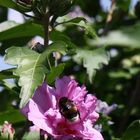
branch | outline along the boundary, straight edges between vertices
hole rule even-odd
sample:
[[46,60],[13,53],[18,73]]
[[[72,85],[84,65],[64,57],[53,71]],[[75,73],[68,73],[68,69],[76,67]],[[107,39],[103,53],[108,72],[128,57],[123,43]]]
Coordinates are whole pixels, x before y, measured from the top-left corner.
[[113,13],[115,9],[116,5],[116,0],[112,0],[111,6],[107,16],[106,23],[103,33],[100,35],[106,35],[107,34],[109,30],[109,26],[111,22],[113,17]]
[[111,6],[107,17],[106,22],[107,24],[112,21],[112,17],[116,4],[116,0],[112,0]]

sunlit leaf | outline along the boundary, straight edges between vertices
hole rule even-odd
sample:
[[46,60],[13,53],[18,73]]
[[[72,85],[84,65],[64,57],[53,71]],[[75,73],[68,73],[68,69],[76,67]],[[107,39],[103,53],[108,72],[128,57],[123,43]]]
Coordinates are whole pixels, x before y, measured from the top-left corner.
[[0,25],[0,33],[4,31],[14,27],[18,25],[19,24],[14,21],[4,21],[6,22],[2,22]]
[[[82,28],[83,29],[84,29],[86,34],[91,36],[92,37],[96,37],[96,34],[94,30],[91,25],[87,22],[85,18],[81,17],[75,17],[77,18],[73,18],[73,19],[62,22],[63,24],[70,25],[75,25]],[[59,23],[58,24],[59,26]]]
[[107,53],[104,48],[98,48],[100,49],[92,50],[77,49],[76,55],[74,56],[74,60],[79,64],[83,63],[83,66],[86,68],[87,72],[87,73],[89,77],[90,82],[92,82],[92,79],[96,72],[96,70],[101,68],[102,64],[108,64],[109,58],[109,57]]
[[112,31],[106,36],[101,37],[96,39],[97,40],[90,40],[89,43],[91,45],[115,45],[123,47],[125,46],[126,47],[140,48],[140,41],[139,37],[140,35],[140,25],[138,22],[138,24],[128,27],[130,28],[126,27],[119,29],[121,30]]
[[47,59],[52,52],[57,51],[63,54],[65,54],[66,49],[67,45],[63,42],[56,42],[58,43],[54,43],[47,48],[46,51],[41,54],[38,53],[26,47],[12,47],[8,49],[7,50],[6,52],[7,54],[5,58],[5,62],[12,65],[17,65],[17,69],[14,72],[14,74],[20,77],[19,81],[19,85],[23,88],[21,88],[20,97],[21,98],[20,107],[23,107],[33,95],[33,94],[35,90],[43,81],[48,70],[46,67],[46,63]]
[[0,41],[11,39],[15,38],[24,37],[36,36],[37,35],[43,36],[43,31],[41,26],[30,21],[22,24],[20,24],[16,26],[15,25],[10,27],[9,25],[8,29],[0,32]]

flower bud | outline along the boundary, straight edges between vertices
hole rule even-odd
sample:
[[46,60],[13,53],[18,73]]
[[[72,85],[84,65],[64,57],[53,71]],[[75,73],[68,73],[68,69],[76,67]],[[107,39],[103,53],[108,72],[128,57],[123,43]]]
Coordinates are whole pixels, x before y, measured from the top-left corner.
[[49,3],[50,14],[53,15],[58,16],[62,16],[66,14],[69,10],[74,2],[74,0],[55,0]]
[[38,42],[36,43],[33,45],[32,45],[31,49],[39,53],[41,53],[45,50],[45,46]]
[[29,5],[33,4],[32,3],[32,0],[17,0],[19,3],[23,3]]
[[17,0],[17,4],[19,8],[19,10],[20,10],[24,12],[30,12],[32,9],[33,0]]
[[15,132],[13,127],[11,126],[13,125],[8,122],[6,120],[2,126],[0,126],[0,132],[1,138],[11,140],[13,140],[14,134]]

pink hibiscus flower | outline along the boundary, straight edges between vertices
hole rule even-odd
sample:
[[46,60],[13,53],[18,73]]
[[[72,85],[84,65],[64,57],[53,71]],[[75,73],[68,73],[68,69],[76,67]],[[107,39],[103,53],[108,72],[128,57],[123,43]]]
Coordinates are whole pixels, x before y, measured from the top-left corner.
[[[96,97],[90,94],[87,94],[86,87],[84,86],[80,87],[75,80],[71,80],[70,78],[65,76],[65,77],[56,80],[55,84],[55,88],[51,87],[45,83],[37,89],[32,99],[30,99],[27,105],[21,110],[24,115],[35,125],[41,129],[46,133],[51,136],[55,139],[60,140],[68,140],[72,139],[79,140],[103,140],[103,138],[101,134],[97,130],[93,128],[94,123],[95,123],[99,116],[95,111],[96,105],[96,101],[97,101]],[[70,103],[65,107],[64,105],[61,109],[60,103],[60,99],[67,99]],[[73,107],[71,111],[67,111],[70,109],[69,107]],[[65,104],[65,100],[62,104],[61,105]]]

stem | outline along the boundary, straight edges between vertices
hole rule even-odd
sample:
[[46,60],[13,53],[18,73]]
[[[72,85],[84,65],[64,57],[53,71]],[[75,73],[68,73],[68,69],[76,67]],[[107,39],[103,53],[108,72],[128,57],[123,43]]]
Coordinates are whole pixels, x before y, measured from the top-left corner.
[[[50,15],[48,11],[44,16],[43,20],[44,34],[44,45],[46,48],[49,44],[49,23]],[[51,66],[48,56],[47,58],[48,64],[51,70]]]
[[27,120],[27,121],[23,127],[17,134],[15,138],[15,140],[22,140],[23,135],[24,137],[25,132],[27,132],[32,123],[33,122],[31,122]]
[[[50,16],[48,11],[47,11],[44,16],[43,18],[43,22],[44,34],[44,45],[46,48],[49,44],[49,22]],[[42,130],[40,128],[40,140],[45,140],[45,137],[42,133],[41,135]],[[47,58],[49,65],[50,65],[49,59]]]
[[50,71],[52,69],[51,64],[48,57],[47,58],[48,64],[50,68]]
[[43,20],[44,34],[44,46],[46,46],[47,47],[49,43],[49,21],[50,15],[49,17],[49,12],[47,12],[44,16]]
[[45,140],[45,138],[43,134],[41,134],[41,130],[42,131],[40,128],[40,140]]

